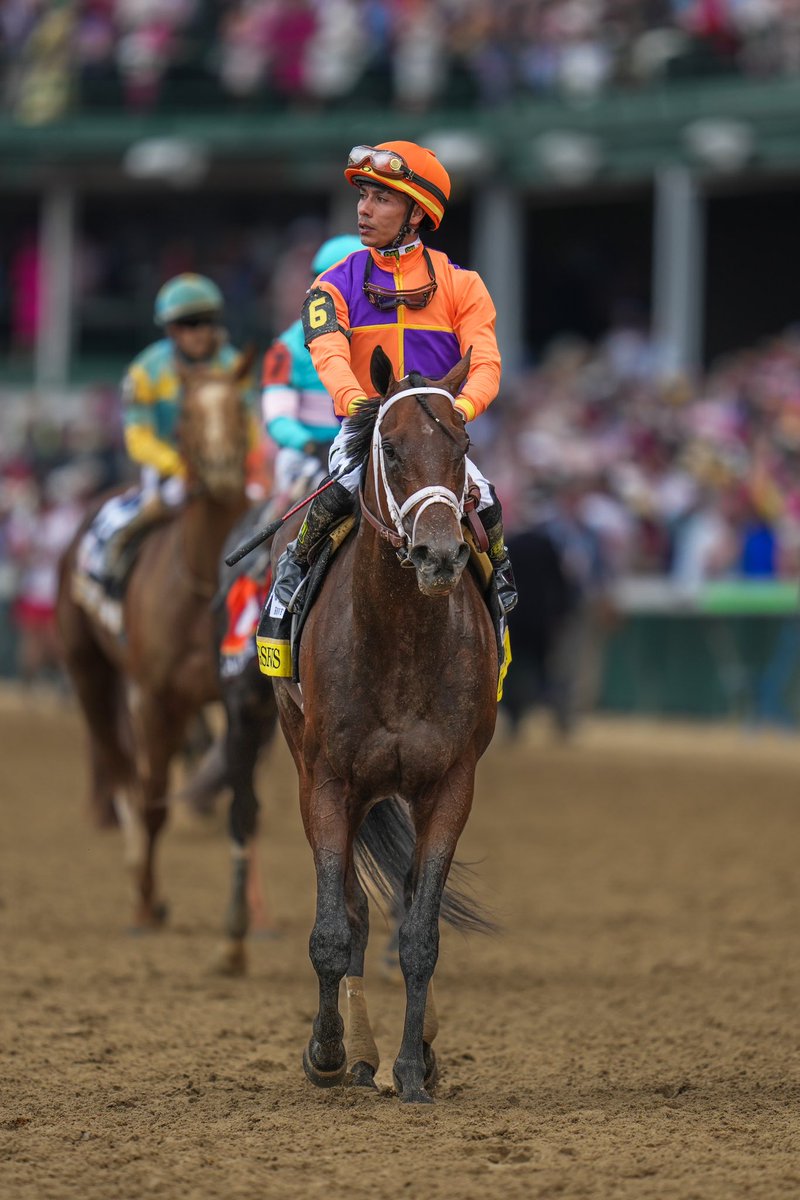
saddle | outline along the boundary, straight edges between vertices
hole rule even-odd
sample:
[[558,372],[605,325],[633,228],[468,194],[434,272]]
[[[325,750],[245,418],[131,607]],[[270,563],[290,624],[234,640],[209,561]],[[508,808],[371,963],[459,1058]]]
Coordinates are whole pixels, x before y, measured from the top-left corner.
[[125,635],[122,616],[122,605],[134,566],[144,543],[151,533],[175,514],[166,511],[154,516],[129,536],[120,550],[112,577],[97,574],[92,568],[92,561],[99,551],[104,552],[104,542],[99,536],[95,525],[99,512],[91,522],[82,537],[71,579],[71,591],[73,599],[91,616],[118,639],[123,640]]

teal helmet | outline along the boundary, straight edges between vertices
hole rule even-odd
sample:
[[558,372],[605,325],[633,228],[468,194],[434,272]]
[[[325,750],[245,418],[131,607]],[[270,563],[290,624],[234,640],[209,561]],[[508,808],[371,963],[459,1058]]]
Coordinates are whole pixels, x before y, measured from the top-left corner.
[[363,249],[360,239],[354,235],[339,235],[327,240],[317,251],[312,261],[311,268],[312,272],[315,277],[325,271],[338,262],[354,252]]
[[202,275],[191,273],[184,273],[169,280],[160,288],[155,301],[154,320],[157,325],[164,326],[169,323],[187,316],[209,313],[221,314],[224,304],[222,293],[213,281]]

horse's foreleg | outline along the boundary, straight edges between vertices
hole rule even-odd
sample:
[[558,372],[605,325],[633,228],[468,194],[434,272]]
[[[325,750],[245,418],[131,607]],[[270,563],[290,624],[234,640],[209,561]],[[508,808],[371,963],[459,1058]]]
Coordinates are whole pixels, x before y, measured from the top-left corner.
[[364,983],[364,961],[369,933],[369,912],[367,896],[359,881],[353,863],[350,864],[345,883],[352,939],[351,952],[346,981],[347,1003],[347,1065],[355,1085],[375,1089],[374,1077],[379,1065],[379,1056],[368,1015]]
[[431,982],[438,957],[439,937],[439,915],[442,895],[458,839],[465,823],[471,804],[472,789],[457,785],[461,780],[449,779],[446,794],[447,803],[429,808],[427,819],[417,821],[417,850],[415,862],[413,895],[399,933],[399,956],[406,987],[406,1011],[402,1042],[394,1067],[394,1082],[401,1101],[431,1103],[430,1091],[436,1082],[436,1060],[431,1044],[439,1029]]
[[400,930],[399,941],[400,962],[406,986],[406,1013],[401,1047],[394,1065],[394,1081],[399,1096],[403,1101],[432,1102],[426,1084],[432,1087],[435,1059],[429,1045],[427,1056],[425,1050],[424,1028],[428,991],[438,957],[439,935],[438,922],[440,903],[452,854],[437,853],[424,856],[417,874],[415,894]]
[[335,1086],[343,1081],[348,1066],[343,1037],[344,1025],[338,1009],[339,986],[348,969],[351,957],[352,937],[345,899],[345,876],[351,858],[351,842],[346,811],[339,789],[335,784],[325,784],[312,790],[302,807],[306,829],[314,854],[317,882],[317,903],[315,924],[310,937],[309,952],[319,983],[319,1011],[313,1023],[312,1035],[303,1059],[306,1075],[318,1086]]
[[134,721],[137,765],[140,782],[140,819],[143,830],[143,846],[140,861],[135,869],[138,898],[134,921],[136,928],[154,928],[163,924],[167,915],[167,906],[158,896],[155,879],[155,850],[158,838],[167,818],[167,796],[169,764],[182,742],[185,721],[168,712],[155,698],[150,702],[143,702],[131,688],[131,710]]
[[[225,751],[232,794],[229,812],[229,827],[232,855],[232,879],[230,900],[226,920],[227,941],[216,964],[218,969],[227,974],[243,974],[246,969],[245,940],[251,924],[251,916],[255,920],[263,919],[263,902],[257,868],[255,843],[259,806],[254,786],[254,777],[259,750],[274,725],[275,707],[270,688],[270,709],[266,708],[260,697],[261,686],[257,681],[253,685],[245,676],[229,683],[223,692],[227,719]],[[255,906],[260,902],[260,912]]]

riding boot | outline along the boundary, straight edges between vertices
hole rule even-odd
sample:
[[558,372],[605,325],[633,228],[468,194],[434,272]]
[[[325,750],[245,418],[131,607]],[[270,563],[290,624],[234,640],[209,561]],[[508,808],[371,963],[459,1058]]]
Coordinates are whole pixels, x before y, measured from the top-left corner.
[[500,606],[504,614],[508,613],[517,605],[518,595],[512,567],[504,539],[501,505],[492,488],[493,504],[478,513],[487,535],[488,543],[488,555],[494,571],[494,580]]
[[324,537],[335,523],[352,510],[353,498],[349,490],[334,480],[313,501],[295,540],[288,543],[275,568],[272,585],[259,622],[256,639],[258,650],[259,667],[264,674],[282,676],[291,675],[291,614],[301,608],[310,549]]

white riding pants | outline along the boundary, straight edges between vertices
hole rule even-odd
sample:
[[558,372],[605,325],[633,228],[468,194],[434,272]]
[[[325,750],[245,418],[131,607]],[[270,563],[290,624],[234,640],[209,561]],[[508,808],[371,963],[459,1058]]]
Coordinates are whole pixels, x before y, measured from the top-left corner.
[[[332,444],[329,455],[329,471],[332,477],[353,494],[357,493],[362,464],[351,464],[347,458],[346,441],[349,434],[349,418],[345,418],[337,435]],[[471,459],[466,458],[467,473],[480,490],[480,500],[477,511],[483,511],[494,502],[489,482]]]

